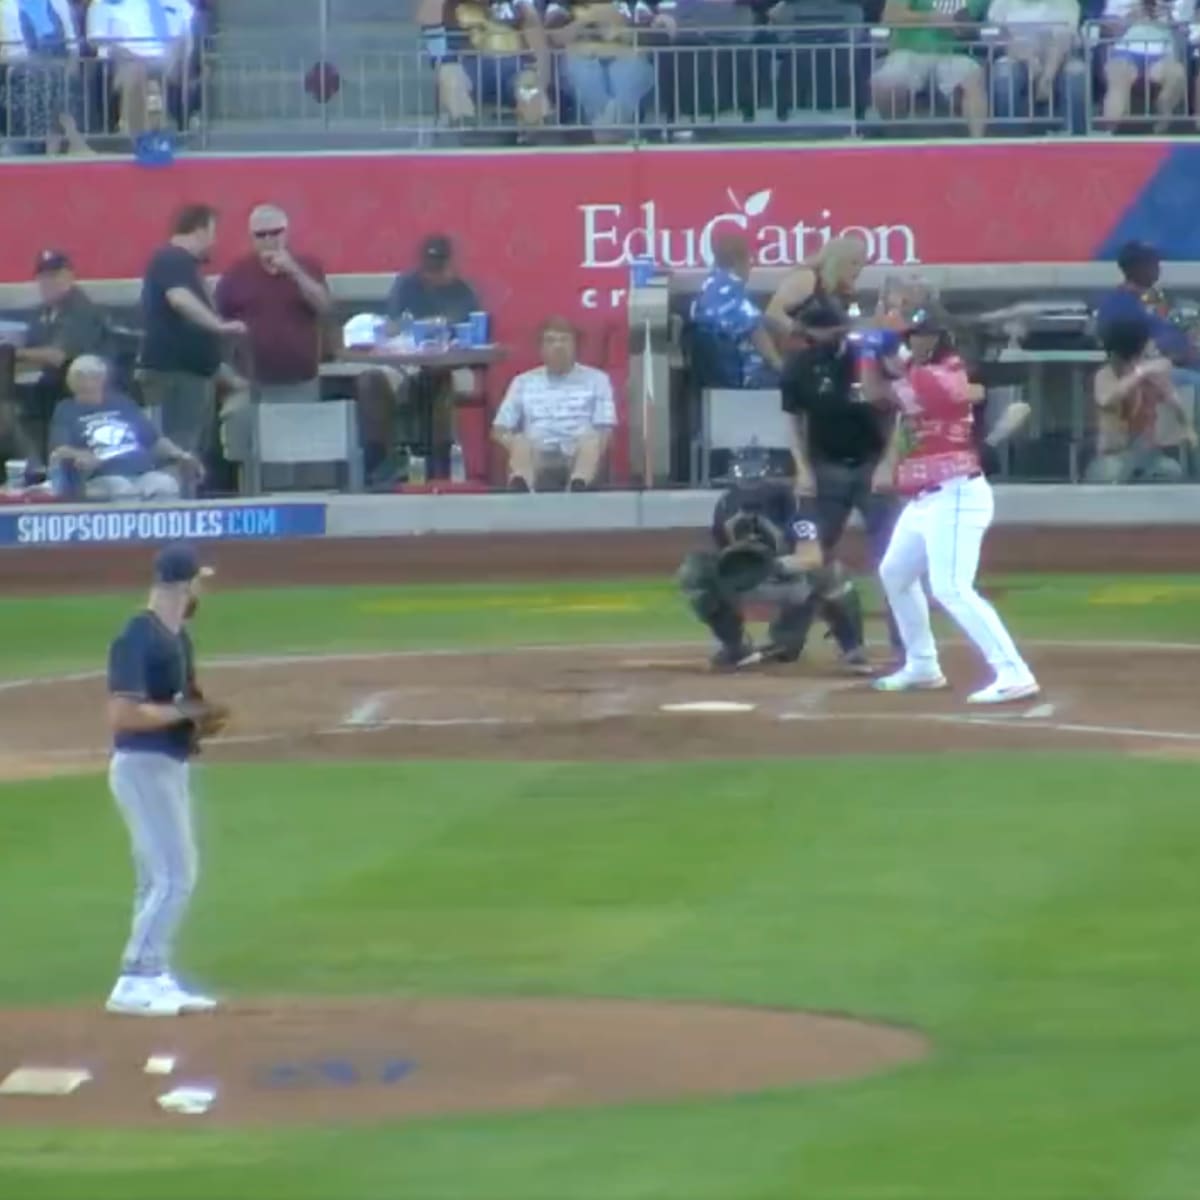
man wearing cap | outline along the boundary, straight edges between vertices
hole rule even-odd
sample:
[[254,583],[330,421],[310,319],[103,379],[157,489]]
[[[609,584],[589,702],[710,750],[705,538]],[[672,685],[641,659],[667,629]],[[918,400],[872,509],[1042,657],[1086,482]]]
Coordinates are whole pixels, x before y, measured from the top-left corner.
[[195,683],[194,650],[185,624],[196,612],[202,580],[212,574],[188,543],[171,543],[156,555],[153,582],[146,607],[131,618],[109,648],[107,713],[113,741],[108,784],[130,834],[136,882],[133,925],[121,959],[119,976],[106,1004],[109,1012],[126,1015],[171,1016],[210,1011],[218,1005],[213,998],[188,991],[172,974],[172,954],[176,934],[186,914],[197,878],[197,854],[193,831],[189,763],[198,748],[196,733],[206,703]]
[[42,304],[26,334],[26,344],[15,351],[16,373],[39,372],[36,382],[22,391],[21,418],[37,452],[44,457],[49,426],[55,407],[64,394],[67,369],[75,358],[84,354],[103,355],[107,348],[109,329],[107,317],[78,284],[70,259],[64,252],[46,248],[35,259],[34,273]]
[[[426,372],[422,378],[416,370],[407,375],[393,368],[363,373],[358,382],[358,405],[368,473],[384,469],[397,444],[396,411],[402,401],[417,403],[416,386],[421,387],[421,401],[432,405],[432,437],[434,453],[448,448],[453,438],[453,403],[456,396],[473,396],[476,386],[474,372],[467,367],[448,372]],[[457,273],[451,239],[441,233],[427,236],[419,246],[416,270],[398,275],[387,298],[387,316],[395,327],[411,320],[444,319],[449,326],[466,321],[471,313],[482,309],[474,288]],[[414,434],[405,434],[405,440],[415,440]]]
[[[254,401],[268,403],[306,403],[320,400],[319,369],[323,320],[333,306],[323,268],[314,257],[293,254],[288,246],[288,214],[273,204],[261,204],[253,210],[248,221],[252,251],[234,262],[221,278],[214,293],[217,311],[224,319],[244,322],[248,338],[238,347],[241,373],[250,380]],[[236,392],[224,406],[222,416],[227,457],[234,462],[244,462],[249,457],[250,440],[248,395]]]

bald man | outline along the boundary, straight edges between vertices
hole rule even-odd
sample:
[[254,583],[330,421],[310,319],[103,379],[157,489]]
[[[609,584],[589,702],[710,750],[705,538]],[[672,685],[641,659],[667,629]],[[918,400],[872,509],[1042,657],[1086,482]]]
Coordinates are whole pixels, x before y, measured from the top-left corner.
[[[257,401],[266,403],[294,403],[320,400],[319,369],[323,321],[333,305],[321,263],[307,255],[293,255],[288,245],[289,223],[286,212],[274,204],[261,204],[251,212],[248,225],[252,251],[233,264],[220,280],[215,295],[218,312],[227,320],[242,320],[248,329],[241,372],[250,380]],[[249,453],[249,423],[246,416],[246,397],[235,395],[223,412],[226,452],[231,461],[244,462]]]

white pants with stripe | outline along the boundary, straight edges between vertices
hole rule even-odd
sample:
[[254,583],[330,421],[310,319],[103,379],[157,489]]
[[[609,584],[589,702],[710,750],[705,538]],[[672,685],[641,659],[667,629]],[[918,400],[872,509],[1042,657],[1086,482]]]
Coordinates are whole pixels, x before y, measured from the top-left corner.
[[992,489],[984,477],[950,479],[937,490],[911,500],[901,513],[880,566],[880,577],[906,650],[906,666],[923,673],[940,670],[923,580],[927,576],[930,593],[979,651],[1001,680],[1029,679],[1031,672],[993,606],[977,590],[975,584],[983,538],[995,515]]

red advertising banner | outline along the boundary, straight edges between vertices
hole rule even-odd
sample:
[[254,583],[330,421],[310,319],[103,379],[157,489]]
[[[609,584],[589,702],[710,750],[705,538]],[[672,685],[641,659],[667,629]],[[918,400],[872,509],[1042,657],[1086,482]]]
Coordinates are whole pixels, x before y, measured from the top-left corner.
[[148,168],[115,160],[0,163],[0,283],[28,280],[36,250],[49,245],[71,254],[82,278],[138,278],[151,250],[166,238],[171,212],[187,201],[213,202],[225,216],[214,270],[245,250],[244,218],[255,204],[271,200],[290,212],[293,247],[320,257],[329,273],[391,273],[409,268],[419,239],[433,231],[450,233],[459,249],[462,272],[477,286],[519,368],[529,365],[537,323],[554,312],[574,317],[588,332],[588,360],[619,370],[625,361],[624,304],[629,258],[647,253],[668,266],[704,268],[717,232],[740,229],[751,239],[760,265],[799,263],[832,235],[855,232],[865,240],[874,264],[1089,261],[1169,157],[1164,143],[1095,141],[765,148],[682,148],[182,158],[170,167]]

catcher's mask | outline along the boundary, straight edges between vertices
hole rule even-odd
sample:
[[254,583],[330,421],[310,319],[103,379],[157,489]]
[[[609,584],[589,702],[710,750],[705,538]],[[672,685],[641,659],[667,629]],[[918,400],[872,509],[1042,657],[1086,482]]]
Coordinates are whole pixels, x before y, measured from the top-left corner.
[[732,482],[739,484],[747,484],[761,482],[769,479],[774,475],[769,451],[756,445],[741,448],[734,452],[729,469],[729,477]]

